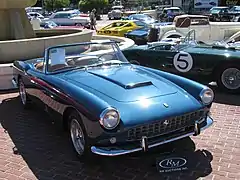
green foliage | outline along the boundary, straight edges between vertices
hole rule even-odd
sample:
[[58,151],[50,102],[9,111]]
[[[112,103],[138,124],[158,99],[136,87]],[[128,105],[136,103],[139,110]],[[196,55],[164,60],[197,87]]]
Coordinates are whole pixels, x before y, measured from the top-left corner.
[[62,8],[69,7],[70,3],[70,0],[45,0],[44,3],[45,1],[45,6],[46,10],[50,11],[53,10],[51,11]]
[[79,6],[80,10],[85,12],[90,11],[95,8],[95,9],[99,10],[107,6],[109,2],[107,1],[109,0],[80,0],[79,2]]

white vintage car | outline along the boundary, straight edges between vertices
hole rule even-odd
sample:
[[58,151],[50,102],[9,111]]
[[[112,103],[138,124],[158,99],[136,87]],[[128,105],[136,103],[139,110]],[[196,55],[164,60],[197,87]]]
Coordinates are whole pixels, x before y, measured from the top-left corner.
[[113,6],[111,11],[109,13],[108,11],[108,16],[109,20],[114,19],[121,19],[122,18],[123,8],[125,7],[121,6]]
[[179,15],[181,16],[176,16],[172,25],[167,25],[160,28],[159,33],[159,40],[161,40],[167,38],[176,38],[185,37],[190,30],[195,30],[196,34],[196,40],[204,43],[209,44],[215,43],[215,42],[224,40],[225,42],[229,42],[233,40],[234,40],[238,41],[240,36],[240,22],[209,22],[209,20],[207,16],[197,15]]

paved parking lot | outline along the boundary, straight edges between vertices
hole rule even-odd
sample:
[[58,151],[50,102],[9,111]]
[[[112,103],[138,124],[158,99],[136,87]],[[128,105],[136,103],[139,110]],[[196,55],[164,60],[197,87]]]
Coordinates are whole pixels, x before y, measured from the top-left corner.
[[[71,148],[66,135],[52,125],[49,117],[40,111],[27,111],[22,109],[19,101],[18,94],[14,93],[10,94],[0,94],[0,109],[0,179],[44,179],[42,180],[55,179],[59,180],[64,179],[92,180],[90,179],[117,180],[139,180],[144,179],[148,180],[177,179],[212,179],[217,180],[226,179],[240,179],[240,97],[236,96],[217,93],[212,110],[212,115],[215,121],[214,125],[199,136],[181,140],[163,147],[158,148],[147,153],[138,153],[126,156],[110,158],[97,156],[92,156],[88,159],[84,161],[77,159]],[[165,153],[173,151],[178,152],[182,151],[189,152],[189,158],[194,159],[196,162],[191,170],[180,173],[176,172],[171,174],[161,174],[157,172],[155,164],[155,159]]]

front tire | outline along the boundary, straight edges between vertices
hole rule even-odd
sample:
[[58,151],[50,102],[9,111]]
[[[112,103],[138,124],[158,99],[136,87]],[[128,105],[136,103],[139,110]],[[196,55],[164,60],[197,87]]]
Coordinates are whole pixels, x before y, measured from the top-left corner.
[[217,78],[217,83],[220,88],[225,91],[232,93],[236,93],[240,92],[240,67],[232,65],[224,67],[222,67],[219,72]]
[[25,86],[23,81],[22,78],[19,78],[18,87],[19,85],[19,92],[21,103],[25,109],[28,109],[30,105],[29,99],[27,94]]
[[88,144],[87,139],[87,135],[84,127],[81,121],[81,119],[78,113],[74,111],[70,113],[69,118],[69,134],[72,145],[75,152],[79,158],[82,158],[89,154],[89,148],[87,144]]

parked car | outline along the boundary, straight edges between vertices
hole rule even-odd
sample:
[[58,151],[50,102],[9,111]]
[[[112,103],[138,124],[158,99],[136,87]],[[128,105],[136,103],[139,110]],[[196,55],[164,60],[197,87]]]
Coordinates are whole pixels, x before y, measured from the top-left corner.
[[113,6],[111,11],[109,13],[108,11],[108,16],[109,20],[114,19],[121,19],[123,14],[122,15],[123,11],[122,13],[124,7],[122,6]]
[[210,9],[209,20],[212,21],[228,21],[230,22],[233,18],[229,13],[229,7],[221,6],[217,7],[213,7]]
[[229,14],[234,17],[237,16],[239,16],[240,14],[240,6],[233,6],[233,7],[229,9]]
[[159,16],[160,21],[163,22],[173,22],[173,21],[176,16],[184,14],[184,11],[179,7],[166,7],[168,8],[164,8],[162,12]]
[[145,14],[134,14],[129,16],[128,15],[127,19],[132,20],[138,20],[143,22],[147,24],[157,23],[156,22],[158,21],[156,20],[150,16]]
[[201,41],[207,44],[212,44],[215,42],[224,40],[230,38],[234,37],[239,34],[240,28],[240,23],[236,22],[209,22],[209,18],[207,16],[197,15],[183,15],[179,16],[176,16],[172,25],[163,26],[160,30],[159,35],[159,40],[167,38],[176,38],[185,37],[190,30],[195,30],[196,32],[196,39],[197,41]]
[[88,26],[90,23],[90,18],[88,17],[84,17],[78,16],[80,15],[71,11],[61,11],[63,12],[58,12],[51,15],[48,20],[50,20],[54,22],[59,25],[64,26],[72,26],[76,25],[81,26]]
[[[151,148],[183,138],[193,135],[198,135],[213,123],[209,113],[214,96],[213,90],[199,83],[175,75],[144,67],[130,64],[124,56],[115,42],[106,41],[99,43],[95,42],[64,45],[56,46],[46,49],[44,58],[33,59],[24,61],[15,61],[13,66],[14,70],[14,77],[13,82],[19,89],[20,97],[22,105],[27,108],[32,103],[36,104],[51,115],[53,121],[69,132],[69,138],[77,155],[81,157],[87,154],[88,151],[101,155],[112,156],[122,155],[139,151],[146,151]],[[95,51],[100,48],[106,50]]]
[[122,20],[120,21],[116,21],[104,27],[99,30],[97,30],[97,34],[100,35],[104,35],[117,36],[124,37],[125,33],[126,33],[139,28],[145,27],[148,25],[140,21],[128,20]]
[[37,12],[28,12],[27,14],[32,18],[38,18],[42,20],[44,19],[44,16],[41,14]]
[[214,45],[198,44],[195,40],[195,35],[191,35],[195,31],[190,31],[189,35],[188,35],[183,42],[179,44],[175,42],[156,42],[145,45],[139,46],[124,50],[123,52],[127,59],[131,61],[132,60],[138,61],[141,65],[161,70],[183,76],[201,82],[205,82],[209,83],[215,81],[216,81],[219,87],[224,90],[231,93],[236,93],[240,92],[240,51],[238,51],[233,47]]
[[76,26],[59,26],[55,23],[52,21],[43,21],[41,22],[40,23],[40,27],[46,29],[59,29],[74,28],[78,28],[76,29],[82,28],[82,29],[86,27]]
[[[149,32],[151,28],[148,26],[144,26],[144,27],[137,29],[134,30],[126,33],[125,34],[124,36],[131,39],[135,42],[136,45],[142,45],[146,44],[149,40]],[[169,25],[173,23],[170,22],[165,22],[160,23],[155,23],[151,25],[154,26],[154,29],[159,28],[157,29],[161,28],[161,26]]]

